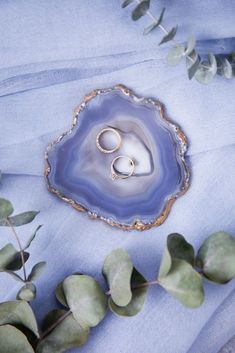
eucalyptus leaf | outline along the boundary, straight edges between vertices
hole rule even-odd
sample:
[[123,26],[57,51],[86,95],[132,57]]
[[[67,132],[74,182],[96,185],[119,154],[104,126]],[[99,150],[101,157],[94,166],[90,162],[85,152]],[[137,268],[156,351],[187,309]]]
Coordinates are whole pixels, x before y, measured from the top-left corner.
[[193,78],[198,69],[200,65],[200,58],[196,51],[194,50],[189,54],[187,55],[186,60],[186,65],[188,72],[188,76],[190,80]]
[[179,45],[175,46],[176,47],[171,48],[168,54],[167,59],[168,64],[172,66],[177,65],[181,59],[184,55],[185,49],[183,46]]
[[34,232],[30,237],[24,247],[24,250],[28,249],[30,246],[32,242],[35,238],[39,229],[43,226],[41,225],[39,225]]
[[8,217],[12,214],[14,210],[12,205],[11,202],[3,198],[0,198],[0,220],[2,220]]
[[21,300],[16,300],[18,301],[11,301],[0,303],[0,326],[3,325],[9,324],[14,325],[22,325],[27,328],[31,331],[37,336],[35,337],[39,337],[39,334],[36,320],[33,312],[29,304],[25,301]]
[[107,297],[103,292],[99,284],[92,277],[85,275],[72,275],[64,279],[63,286],[65,297],[69,307],[72,312],[74,317],[84,328],[89,327],[93,327],[99,324],[99,322],[103,320],[107,310]]
[[[22,260],[20,252],[17,252],[12,260],[5,268],[6,270],[13,271],[17,271],[22,268],[23,264],[22,265]],[[26,263],[29,258],[30,254],[27,252],[23,252],[24,262]]]
[[[72,314],[70,314],[63,319],[38,345],[36,351],[38,353],[61,353],[66,351],[71,348],[79,347],[85,344],[89,335],[89,328],[84,329],[74,318]],[[61,319],[65,314],[66,316],[66,311],[57,309],[50,312],[46,317],[43,324],[43,329],[46,330],[53,325],[57,321]]]
[[17,299],[21,300],[25,300],[25,301],[29,302],[35,299],[36,297],[36,288],[34,284],[32,283],[28,283],[22,287],[19,291],[17,295]]
[[167,242],[167,246],[172,258],[176,259],[180,259],[184,260],[193,266],[194,266],[195,258],[194,250],[191,244],[187,242],[183,236],[181,234],[177,233],[173,233],[169,235],[168,234]]
[[178,26],[173,27],[171,30],[170,30],[168,34],[165,35],[162,39],[159,44],[160,45],[167,42],[172,40],[172,38],[173,40],[176,34],[178,29]]
[[221,68],[222,73],[225,78],[229,79],[233,77],[233,71],[232,66],[228,60],[227,58],[223,58],[222,63],[222,70]]
[[46,262],[44,261],[38,263],[33,267],[31,272],[27,279],[29,282],[34,281],[38,278],[40,277],[46,266]]
[[145,14],[148,10],[150,5],[150,0],[142,0],[133,11],[132,14],[132,20],[136,21],[137,20],[140,18],[145,15]]
[[34,353],[34,351],[32,347],[28,341],[26,337],[21,331],[14,327],[10,325],[6,325],[4,326],[0,326],[0,353]]
[[131,278],[133,269],[133,265],[130,257],[127,252],[122,249],[116,249],[109,254],[106,258],[103,267],[103,274],[107,281],[109,286],[111,296],[115,304],[119,306],[126,306],[130,302],[132,297],[131,286]]
[[[64,292],[63,286],[63,282],[62,282],[58,284],[56,288],[55,294],[57,299],[63,306],[68,307],[68,306]],[[83,274],[79,272],[75,272],[77,273],[74,273],[74,275],[81,275]]]
[[[8,217],[8,219],[10,222],[12,226],[16,227],[24,225],[29,223],[32,222],[39,212],[37,211],[29,211],[10,217]],[[0,222],[0,226],[9,226],[9,225],[5,220],[1,220]]]
[[63,285],[63,283],[59,283],[59,285],[57,287],[55,292],[57,300],[63,305],[63,306],[68,307],[68,306],[64,292]]
[[204,298],[204,294],[201,275],[196,272],[189,263],[183,260],[177,259],[173,259],[171,268],[169,272],[166,276],[159,279],[159,284],[169,293],[179,301],[186,307],[195,308],[200,306],[203,302]]
[[[0,271],[6,271],[4,270],[12,271],[16,271],[22,268],[22,261],[20,252],[17,252],[13,245],[9,243],[0,250]],[[25,252],[23,252],[24,259],[25,263],[27,261],[29,257],[29,253]]]
[[187,47],[185,51],[185,55],[189,55],[190,54],[194,51],[196,43],[196,40],[194,36],[191,36],[188,38]]
[[197,80],[199,82],[203,84],[207,84],[211,83],[217,71],[217,62],[215,57],[213,54],[209,54],[208,57],[208,62],[206,61],[202,61],[198,68],[197,72],[195,73],[195,77]]
[[122,4],[122,8],[125,8],[126,7],[134,1],[135,0],[125,0]]
[[217,65],[217,73],[222,76],[223,76],[223,58],[219,55],[214,56],[216,57]]
[[208,59],[210,66],[211,71],[213,75],[215,75],[217,71],[217,64],[216,59],[214,54],[210,53],[208,56]]
[[169,252],[168,247],[166,246],[163,253],[162,257],[159,271],[158,276],[160,278],[166,276],[169,272],[171,268],[172,264],[172,261],[171,256]]
[[159,273],[159,277],[164,277],[168,274],[171,269],[172,265],[172,260],[175,259],[181,259],[187,262],[193,266],[195,261],[194,249],[193,249],[192,245],[188,243],[182,235],[177,233],[173,233],[169,235],[168,235],[166,248],[165,248],[160,267]]
[[144,29],[144,30],[143,34],[146,35],[159,26],[162,22],[164,16],[165,8],[163,8],[159,17],[157,20],[158,21],[153,22],[151,25]]
[[0,269],[3,270],[9,265],[14,258],[17,252],[13,245],[10,243],[6,245],[1,249],[0,250]]
[[[143,308],[147,293],[148,289],[148,285],[144,285],[147,283],[146,279],[145,279],[134,267],[131,280],[132,288],[132,298],[129,304],[125,307],[117,306],[114,302],[111,297],[110,297],[108,302],[110,310],[116,314],[122,316],[129,316],[127,317],[133,316],[139,313],[142,309]],[[142,287],[140,286],[143,285]]]
[[197,257],[197,266],[202,270],[204,275],[209,279],[214,282],[218,283],[223,284],[228,282],[235,277],[235,240],[230,234],[223,232],[216,232],[211,235],[202,245],[199,250]]
[[54,327],[55,324],[69,316],[73,314],[70,314],[72,313],[62,309],[53,309],[47,313],[42,322],[41,330],[42,332],[42,336],[46,335],[47,331],[48,333],[52,331],[53,331]]
[[208,62],[206,61],[202,61],[198,67],[196,72],[194,76],[198,82],[206,85],[212,82],[214,76],[210,71],[210,66]]

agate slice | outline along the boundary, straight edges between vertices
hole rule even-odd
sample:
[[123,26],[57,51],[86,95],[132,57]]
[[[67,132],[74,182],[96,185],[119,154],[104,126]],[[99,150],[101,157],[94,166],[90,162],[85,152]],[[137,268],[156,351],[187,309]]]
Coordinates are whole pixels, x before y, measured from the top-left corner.
[[[46,153],[46,165],[45,174],[49,190],[63,200],[69,203],[79,211],[87,212],[92,219],[100,219],[111,225],[116,226],[124,230],[145,230],[162,224],[167,217],[174,202],[187,191],[189,184],[189,170],[185,161],[185,154],[187,150],[187,142],[185,136],[178,126],[166,117],[161,103],[157,100],[139,97],[130,90],[122,85],[118,85],[113,88],[95,90],[85,97],[81,103],[75,110],[71,129],[60,136],[48,146]],[[121,144],[119,149],[113,153],[106,154],[97,149],[96,138],[100,131],[108,126],[117,130],[121,137]],[[130,178],[114,180],[110,177],[110,166],[114,158],[120,155],[127,155],[135,162],[135,173]],[[111,144],[115,141],[105,141]]]

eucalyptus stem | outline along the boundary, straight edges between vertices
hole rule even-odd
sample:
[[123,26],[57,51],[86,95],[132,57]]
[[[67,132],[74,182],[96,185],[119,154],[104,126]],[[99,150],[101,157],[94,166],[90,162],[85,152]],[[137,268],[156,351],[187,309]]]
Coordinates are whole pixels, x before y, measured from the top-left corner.
[[25,283],[24,279],[19,275],[18,274],[14,272],[13,274],[12,271],[6,270],[3,271],[11,275],[12,275],[20,280],[20,281]]
[[158,285],[159,283],[159,281],[157,280],[153,280],[151,281],[146,282],[139,284],[137,284],[130,287],[133,289],[137,289],[150,286],[153,285]]
[[[234,263],[235,259],[235,239],[230,234],[223,232],[216,232],[209,236],[201,245],[197,254],[191,244],[187,242],[181,234],[173,233],[168,236],[167,243],[161,262],[158,278],[147,282],[143,275],[135,269],[131,259],[127,252],[122,249],[113,250],[106,258],[103,265],[103,274],[111,290],[105,293],[99,283],[93,278],[80,272],[67,277],[64,282],[60,283],[56,291],[56,297],[61,304],[69,307],[62,311],[58,309],[49,312],[44,320],[45,323],[54,319],[55,321],[49,324],[42,331],[38,327],[36,318],[30,307],[30,292],[24,293],[24,289],[31,290],[24,285],[21,289],[21,296],[17,296],[17,301],[1,303],[1,311],[0,320],[9,324],[0,326],[0,336],[6,338],[6,342],[2,339],[0,343],[0,352],[32,351],[36,352],[48,352],[57,351],[64,352],[71,348],[78,348],[86,343],[89,333],[89,328],[96,326],[104,319],[108,309],[120,316],[136,316],[143,308],[149,286],[158,284],[182,304],[189,308],[196,308],[202,305],[204,300],[203,277],[217,284],[226,284],[235,277]],[[2,211],[3,216],[0,221],[11,229],[19,245],[22,258],[23,267],[25,267],[24,251],[29,247],[39,227],[23,248],[13,225],[21,225],[26,221],[19,222],[19,216],[17,216],[17,222],[13,221],[6,214],[11,212],[10,202],[0,198],[0,218]],[[20,276],[13,271],[7,270],[7,265],[14,268],[15,260],[15,251],[10,261],[3,270],[25,282]],[[42,263],[38,263],[34,266],[29,277],[35,280],[37,274],[36,267],[40,273]],[[105,295],[119,296],[117,301],[109,302]],[[132,290],[131,300],[124,305],[119,305],[128,299],[130,286]],[[18,324],[15,328],[14,313],[17,311]],[[1,251],[9,254],[9,249],[4,247]],[[16,330],[22,331],[20,335],[15,335]],[[139,287],[146,289],[135,292]],[[221,272],[221,263],[224,267]],[[14,341],[10,338],[14,336]]]
[[24,279],[24,282],[27,282],[27,277],[25,264],[24,255],[23,249],[19,238],[14,228],[14,227],[8,218],[5,219],[5,220],[8,225],[11,229],[14,235],[19,247],[21,259],[22,263]]
[[[159,281],[155,279],[155,280],[150,281],[141,283],[139,284],[135,284],[131,285],[131,289],[137,289],[151,286],[152,285],[158,285],[159,283]],[[105,294],[109,296],[110,294],[111,296],[111,290],[110,290],[105,293]]]
[[62,322],[72,313],[71,310],[66,311],[58,320],[57,320],[48,328],[40,335],[40,337],[39,341],[43,339],[46,336],[55,328]]
[[[157,22],[157,18],[152,14],[150,10],[147,10],[146,13],[154,22]],[[167,35],[169,34],[169,31],[161,24],[158,25],[158,26],[166,36]],[[179,44],[175,39],[174,37],[172,40],[175,44],[176,46],[180,46],[180,42]],[[194,63],[194,60],[188,55],[185,56],[190,60],[190,61]],[[135,0],[136,3],[140,4],[141,2],[141,0]],[[207,69],[209,68],[203,65],[200,65],[203,67]]]
[[[156,17],[152,14],[150,10],[147,10],[146,13],[154,22],[157,22],[158,21]],[[161,32],[165,32],[163,33],[167,35],[169,34],[169,31],[164,28],[166,27],[163,27],[160,23],[158,27],[163,31]],[[141,0],[135,0],[136,3],[140,4],[141,2]],[[173,40],[176,42],[174,39]]]

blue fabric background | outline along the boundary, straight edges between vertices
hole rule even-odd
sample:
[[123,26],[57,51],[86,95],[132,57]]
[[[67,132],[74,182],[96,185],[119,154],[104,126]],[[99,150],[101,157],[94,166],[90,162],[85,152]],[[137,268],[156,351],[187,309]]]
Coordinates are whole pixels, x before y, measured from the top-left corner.
[[[48,268],[38,282],[38,298],[33,305],[41,320],[45,313],[57,305],[54,296],[54,287],[67,275],[78,270],[93,275],[102,282],[101,271],[104,258],[113,248],[122,247],[130,253],[137,268],[149,279],[154,279],[168,233],[175,231],[182,233],[197,248],[210,233],[221,229],[235,235],[234,206],[235,176],[235,97],[234,82],[217,77],[209,87],[187,79],[184,62],[176,68],[168,67],[165,59],[169,45],[157,47],[162,35],[157,30],[148,36],[142,36],[142,31],[148,20],[143,18],[137,23],[130,22],[130,9],[122,10],[118,0],[49,0],[1,0],[0,5],[1,40],[0,46],[0,167],[3,171],[3,182],[0,193],[14,203],[17,212],[38,208],[41,212],[35,223],[18,230],[24,241],[38,223],[45,224],[31,248],[32,254],[29,265],[41,260],[48,261]],[[43,155],[47,144],[70,126],[73,109],[85,94],[95,88],[112,86],[117,83],[123,83],[141,94],[157,97],[166,105],[169,116],[180,124],[189,138],[190,146],[188,154],[192,169],[192,184],[187,194],[176,203],[168,219],[161,227],[141,233],[133,232],[127,233],[107,226],[100,222],[90,220],[83,214],[77,212],[47,192],[43,175],[44,164]],[[215,353],[234,334],[235,326],[234,316],[235,292],[234,281],[224,286],[216,286],[206,283],[206,300],[201,308],[194,310],[186,309],[160,288],[151,288],[144,310],[136,317],[127,319],[108,314],[105,320],[93,330],[86,346],[72,352],[114,353]],[[165,26],[179,25],[178,41],[185,41],[188,35],[195,34],[201,52],[225,53],[235,47],[234,42],[235,32],[234,22],[235,0],[180,1],[160,0],[153,5],[157,14],[163,6],[167,7]],[[4,274],[0,274],[0,300],[12,299],[20,286]],[[8,229],[0,229],[0,246],[5,245],[11,235]]]

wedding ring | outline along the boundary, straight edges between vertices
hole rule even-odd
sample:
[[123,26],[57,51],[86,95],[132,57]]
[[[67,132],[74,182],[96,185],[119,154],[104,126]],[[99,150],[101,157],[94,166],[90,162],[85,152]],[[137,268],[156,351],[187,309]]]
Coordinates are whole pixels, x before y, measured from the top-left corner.
[[[113,129],[115,128],[109,128],[109,127],[101,130],[98,134],[96,138],[96,143],[97,147],[101,152],[106,153],[112,153],[118,150],[121,144],[121,137],[117,130]],[[114,134],[117,138],[117,144],[114,148],[110,149],[107,149],[101,142],[101,137],[106,133],[110,133]]]
[[[111,164],[111,177],[113,180],[118,179],[126,179],[130,177],[134,174],[135,166],[134,162],[130,157],[126,156],[116,156],[118,157],[114,158]],[[125,174],[121,172],[119,172],[115,166],[116,162],[121,159],[126,159],[130,162],[131,168],[130,172],[127,173],[129,174]]]

